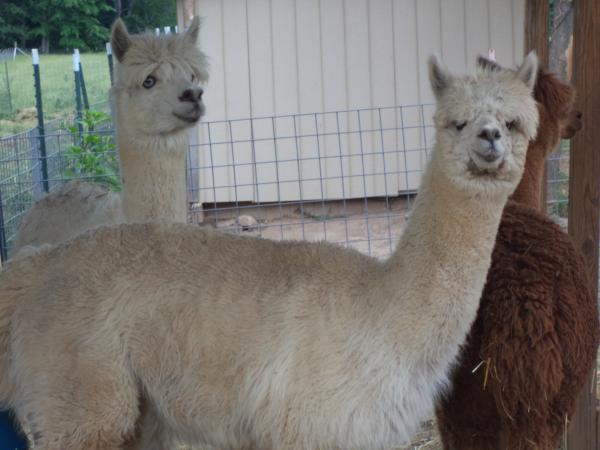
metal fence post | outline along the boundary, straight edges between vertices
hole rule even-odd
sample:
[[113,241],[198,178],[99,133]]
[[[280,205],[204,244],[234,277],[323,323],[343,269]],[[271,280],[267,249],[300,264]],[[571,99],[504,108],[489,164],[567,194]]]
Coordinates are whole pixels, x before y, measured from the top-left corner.
[[81,90],[83,97],[83,104],[85,109],[89,109],[89,102],[85,82],[83,70],[80,57],[79,52],[76,48],[75,53],[76,51],[79,57],[79,70],[80,84]]
[[114,69],[113,60],[112,50],[110,42],[106,42],[106,50],[108,62],[109,70],[109,74],[110,78],[111,86],[113,85],[113,73]]
[[43,111],[40,74],[39,63],[39,55],[37,49],[32,49],[32,56],[34,75],[34,83],[35,91],[38,126],[38,136],[40,148],[40,158],[42,174],[42,183],[44,192],[49,192],[49,188],[47,159],[45,135]]
[[7,89],[8,101],[9,111],[11,115],[13,112],[12,99],[10,87],[10,81],[8,71],[8,65],[6,61],[4,62],[5,70],[5,76]]
[[83,132],[82,117],[82,109],[81,86],[81,79],[79,74],[80,68],[80,58],[79,51],[75,50],[73,54],[73,64],[75,87],[76,113],[76,120],[80,136]]

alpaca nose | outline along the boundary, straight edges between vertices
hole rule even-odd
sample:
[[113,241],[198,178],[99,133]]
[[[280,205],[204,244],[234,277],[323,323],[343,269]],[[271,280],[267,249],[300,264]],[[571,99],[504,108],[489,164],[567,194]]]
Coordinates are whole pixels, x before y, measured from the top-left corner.
[[493,144],[494,141],[498,140],[501,136],[500,132],[498,128],[483,128],[480,132],[478,136],[480,138],[488,141]]
[[187,89],[179,96],[179,100],[183,102],[197,102],[201,100],[202,98],[203,93],[203,89],[201,88],[194,88],[192,89]]

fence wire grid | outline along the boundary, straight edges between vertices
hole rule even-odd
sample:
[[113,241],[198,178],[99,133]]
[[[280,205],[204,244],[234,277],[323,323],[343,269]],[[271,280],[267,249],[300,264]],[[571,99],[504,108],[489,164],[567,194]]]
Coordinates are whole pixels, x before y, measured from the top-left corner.
[[[181,176],[187,176],[190,222],[210,225],[230,232],[251,234],[271,239],[324,240],[352,247],[369,255],[384,258],[390,254],[399,238],[407,217],[433,142],[432,105],[405,106],[277,116],[199,123],[199,130],[193,132],[187,160],[187,171]],[[86,137],[57,125],[48,128],[43,138],[35,129],[0,140],[0,249],[3,258],[8,258],[20,223],[27,209],[45,194],[45,182],[50,192],[69,180],[83,179],[115,188],[108,178],[112,171],[104,169],[116,161],[116,151],[105,142],[112,139],[112,125],[108,123],[89,134],[105,137],[103,146],[80,149]],[[560,168],[548,176],[548,211],[566,223],[568,191],[568,144],[553,155],[552,168]],[[47,155],[44,159],[39,151],[42,137],[46,143]],[[91,167],[81,163],[92,155],[94,163]],[[49,176],[44,176],[44,164]]]

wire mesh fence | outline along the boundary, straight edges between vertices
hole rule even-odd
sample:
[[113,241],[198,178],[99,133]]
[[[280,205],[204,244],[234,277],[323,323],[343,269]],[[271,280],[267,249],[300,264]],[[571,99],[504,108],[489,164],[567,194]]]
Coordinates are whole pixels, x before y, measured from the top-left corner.
[[[268,117],[201,123],[188,151],[187,174],[190,222],[209,224],[230,232],[250,234],[272,239],[325,240],[352,247],[369,255],[384,258],[391,252],[401,233],[419,184],[421,173],[433,144],[432,104]],[[69,179],[86,179],[118,190],[118,169],[110,121],[84,127],[83,135],[70,123],[52,122],[44,135],[47,151],[45,159],[40,152],[41,136],[34,130],[0,139],[0,250],[6,259],[25,211],[45,193],[45,181],[50,192]],[[548,174],[548,209],[558,222],[567,223],[568,171]],[[552,167],[563,167],[568,161],[568,144],[553,156],[559,162]]]

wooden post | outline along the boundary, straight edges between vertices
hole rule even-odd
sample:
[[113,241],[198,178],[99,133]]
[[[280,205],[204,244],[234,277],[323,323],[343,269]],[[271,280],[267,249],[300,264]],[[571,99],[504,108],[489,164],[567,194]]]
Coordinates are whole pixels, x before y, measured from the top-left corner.
[[[600,115],[600,2],[596,0],[575,0],[574,9],[573,64],[574,84],[577,90],[577,108],[583,112],[583,129],[571,140],[570,165],[569,213],[569,232],[585,256],[593,282],[594,291],[597,295],[599,243],[600,167],[600,129],[598,122]],[[596,428],[597,401],[594,380],[590,379],[580,397],[576,413],[572,420],[568,436],[568,450],[598,450],[600,444]]]
[[[525,12],[525,54],[532,50],[535,50],[541,63],[547,68],[549,64],[549,19],[550,5],[548,0],[527,0]],[[541,190],[542,199],[541,197],[542,212],[545,213],[546,209],[547,174],[544,167],[543,185],[545,188]]]

